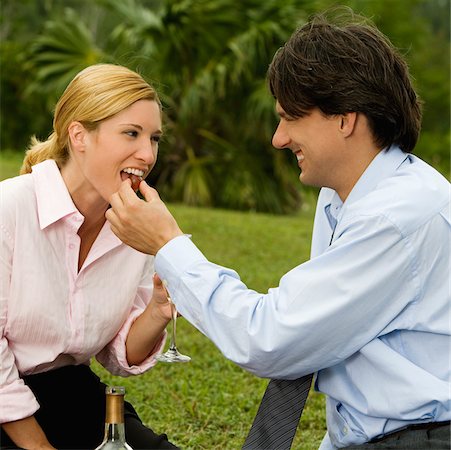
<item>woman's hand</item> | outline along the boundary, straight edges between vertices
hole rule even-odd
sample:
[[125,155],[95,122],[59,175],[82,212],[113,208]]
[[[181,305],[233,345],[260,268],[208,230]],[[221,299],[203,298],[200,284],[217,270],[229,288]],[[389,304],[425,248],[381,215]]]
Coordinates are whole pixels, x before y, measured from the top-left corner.
[[168,299],[166,291],[160,278],[155,274],[153,278],[154,287],[152,297],[149,303],[144,311],[135,321],[131,327],[126,342],[127,360],[130,365],[138,365],[148,357],[151,352],[155,349],[156,345],[161,343],[164,331],[167,325],[172,318],[172,306]]
[[172,305],[168,299],[169,295],[162,281],[156,273],[155,273],[153,277],[153,292],[151,300],[148,307],[154,309],[153,316],[157,319],[160,317],[168,322],[172,319]]

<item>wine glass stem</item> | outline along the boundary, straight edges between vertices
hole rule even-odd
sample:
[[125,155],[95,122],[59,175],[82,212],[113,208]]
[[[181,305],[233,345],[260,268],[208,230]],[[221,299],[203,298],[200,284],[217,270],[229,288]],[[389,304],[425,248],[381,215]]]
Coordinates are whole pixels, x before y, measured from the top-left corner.
[[171,303],[172,313],[172,322],[173,320],[172,327],[172,331],[170,347],[171,349],[176,350],[176,330],[177,312],[176,307],[174,303]]

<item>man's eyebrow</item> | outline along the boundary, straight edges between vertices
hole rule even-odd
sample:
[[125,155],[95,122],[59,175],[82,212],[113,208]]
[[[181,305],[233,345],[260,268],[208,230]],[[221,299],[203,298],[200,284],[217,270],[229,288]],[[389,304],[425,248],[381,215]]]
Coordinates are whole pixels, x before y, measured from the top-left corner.
[[276,113],[282,118],[287,119],[287,118],[291,118],[292,117],[283,110],[280,110],[276,109]]

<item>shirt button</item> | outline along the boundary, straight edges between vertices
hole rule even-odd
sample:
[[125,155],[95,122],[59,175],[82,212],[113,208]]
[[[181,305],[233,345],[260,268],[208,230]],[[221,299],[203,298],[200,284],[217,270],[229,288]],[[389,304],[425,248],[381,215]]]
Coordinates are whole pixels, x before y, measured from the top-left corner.
[[342,431],[344,435],[347,435],[348,433],[348,429],[345,425],[345,427],[343,427]]
[[75,247],[75,245],[73,244],[69,244],[69,248],[72,249],[76,248]]

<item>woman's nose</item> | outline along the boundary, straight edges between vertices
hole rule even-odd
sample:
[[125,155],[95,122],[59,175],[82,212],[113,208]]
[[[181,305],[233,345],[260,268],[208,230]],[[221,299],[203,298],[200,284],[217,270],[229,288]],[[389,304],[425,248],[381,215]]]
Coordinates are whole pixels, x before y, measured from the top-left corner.
[[150,142],[143,143],[143,144],[140,149],[136,152],[135,156],[143,161],[148,165],[151,166],[155,163],[157,152],[157,143],[152,141],[148,141]]

